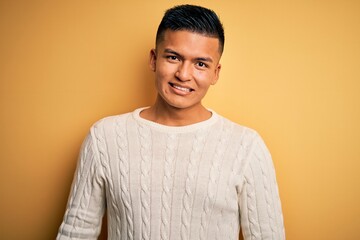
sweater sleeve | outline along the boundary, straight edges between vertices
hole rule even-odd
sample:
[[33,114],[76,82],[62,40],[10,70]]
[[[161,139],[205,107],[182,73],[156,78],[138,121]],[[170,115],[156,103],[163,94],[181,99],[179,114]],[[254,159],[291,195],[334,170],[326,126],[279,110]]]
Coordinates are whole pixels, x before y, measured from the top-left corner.
[[240,218],[243,235],[245,240],[281,240],[285,239],[283,219],[275,172],[271,156],[262,139],[257,135],[256,135],[250,147],[250,151],[246,158],[243,175],[243,183],[240,190],[238,188],[238,197],[240,212]]
[[102,167],[99,163],[98,156],[96,153],[94,143],[91,134],[89,134],[82,145],[76,170],[64,218],[59,230],[57,237],[57,240],[73,239],[97,239],[98,235],[100,234],[102,217],[105,210],[105,198],[104,181]]

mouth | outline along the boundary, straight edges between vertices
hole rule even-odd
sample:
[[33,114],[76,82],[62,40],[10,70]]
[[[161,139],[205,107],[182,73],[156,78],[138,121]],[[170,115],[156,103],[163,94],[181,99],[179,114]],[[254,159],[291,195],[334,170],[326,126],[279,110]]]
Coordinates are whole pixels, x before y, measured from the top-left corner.
[[194,91],[194,89],[190,88],[183,87],[176,85],[172,83],[169,83],[170,86],[180,91],[186,92],[188,93]]

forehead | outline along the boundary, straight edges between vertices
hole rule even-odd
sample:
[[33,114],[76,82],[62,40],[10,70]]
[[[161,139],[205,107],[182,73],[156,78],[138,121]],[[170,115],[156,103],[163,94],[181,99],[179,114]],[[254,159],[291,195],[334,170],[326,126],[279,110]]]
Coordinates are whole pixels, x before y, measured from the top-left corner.
[[215,57],[220,58],[219,47],[219,38],[207,36],[199,33],[183,30],[174,31],[172,30],[166,30],[163,37],[162,41],[158,45],[157,47],[160,51],[169,48],[180,53],[182,52],[186,52],[194,54],[200,54],[212,55],[215,59]]

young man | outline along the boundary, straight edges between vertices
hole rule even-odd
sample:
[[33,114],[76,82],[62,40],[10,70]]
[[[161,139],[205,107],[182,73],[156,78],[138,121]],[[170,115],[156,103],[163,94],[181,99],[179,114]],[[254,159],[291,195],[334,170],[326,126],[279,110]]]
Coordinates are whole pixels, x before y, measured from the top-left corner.
[[198,6],[182,5],[170,9],[166,12],[158,29],[156,40],[156,48],[150,51],[150,67],[155,74],[156,87],[158,94],[155,104],[151,107],[138,109],[131,113],[105,118],[95,124],[83,144],[80,157],[67,208],[57,239],[96,239],[100,231],[103,213],[107,207],[108,231],[108,239],[174,239],[238,239],[240,224],[245,239],[269,239],[280,240],[285,238],[284,233],[282,214],[273,165],[270,154],[256,131],[235,124],[203,106],[201,102],[209,87],[217,82],[221,68],[219,61],[224,47],[224,33],[221,23],[213,11]]

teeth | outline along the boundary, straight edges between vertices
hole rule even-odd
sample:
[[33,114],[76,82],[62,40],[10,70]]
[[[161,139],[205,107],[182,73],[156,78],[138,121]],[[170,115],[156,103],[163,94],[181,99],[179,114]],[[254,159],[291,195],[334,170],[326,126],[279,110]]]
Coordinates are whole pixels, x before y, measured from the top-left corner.
[[178,86],[174,85],[172,86],[177,89],[182,91],[189,92],[191,91],[191,89]]

